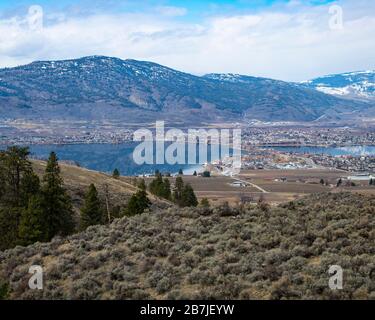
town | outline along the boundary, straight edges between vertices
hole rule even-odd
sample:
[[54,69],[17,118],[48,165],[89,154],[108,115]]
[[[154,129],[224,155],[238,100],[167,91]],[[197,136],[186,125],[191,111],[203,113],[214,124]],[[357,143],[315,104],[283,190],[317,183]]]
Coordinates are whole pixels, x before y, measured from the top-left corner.
[[[251,170],[312,169],[329,168],[356,173],[375,173],[375,154],[354,154],[332,155],[325,152],[324,147],[350,147],[375,146],[375,128],[321,127],[306,127],[302,126],[284,127],[251,127],[235,124],[230,127],[242,129],[242,165],[244,169]],[[66,121],[34,122],[22,120],[6,119],[0,119],[0,145],[49,145],[88,144],[121,144],[133,141],[133,134],[137,129],[136,125],[123,127],[121,123],[111,122],[70,122],[68,127]],[[285,150],[281,147],[322,147],[321,152],[300,152]],[[215,160],[214,164],[226,165]]]

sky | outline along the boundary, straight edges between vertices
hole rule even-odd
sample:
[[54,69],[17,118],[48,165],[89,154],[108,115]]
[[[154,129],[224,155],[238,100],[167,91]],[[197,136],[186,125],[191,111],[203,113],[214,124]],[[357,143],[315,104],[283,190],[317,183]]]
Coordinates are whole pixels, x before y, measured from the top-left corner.
[[198,75],[209,73],[234,73],[266,77],[289,81],[302,81],[329,74],[375,69],[375,0],[218,0],[214,1],[190,0],[88,0],[0,0],[0,67],[10,67],[29,63],[36,60],[62,60],[94,55],[104,55],[122,58],[152,61],[182,71]]

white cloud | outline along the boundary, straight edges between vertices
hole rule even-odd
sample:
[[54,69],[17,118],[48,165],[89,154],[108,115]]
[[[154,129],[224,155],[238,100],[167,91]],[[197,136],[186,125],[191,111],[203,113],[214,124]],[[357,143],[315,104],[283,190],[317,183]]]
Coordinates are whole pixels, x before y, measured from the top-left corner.
[[288,7],[296,7],[301,5],[301,1],[299,0],[290,0],[287,4]]
[[161,6],[156,8],[156,11],[161,14],[167,16],[172,17],[185,16],[187,13],[188,12],[186,8],[181,7],[167,6]]
[[198,23],[179,21],[170,16],[179,15],[177,10],[170,10],[168,15],[154,14],[109,14],[69,17],[57,12],[48,14],[42,32],[36,32],[29,29],[25,17],[14,17],[6,21],[0,21],[0,66],[11,66],[43,59],[59,59],[74,58],[89,55],[105,55],[154,61],[181,70],[198,74],[213,72],[231,72],[299,81],[324,74],[374,68],[375,64],[373,35],[375,30],[375,3],[371,1],[347,1],[343,4],[344,14],[344,28],[340,30],[330,30],[328,6],[309,7],[293,5],[253,14],[243,14],[208,17]]

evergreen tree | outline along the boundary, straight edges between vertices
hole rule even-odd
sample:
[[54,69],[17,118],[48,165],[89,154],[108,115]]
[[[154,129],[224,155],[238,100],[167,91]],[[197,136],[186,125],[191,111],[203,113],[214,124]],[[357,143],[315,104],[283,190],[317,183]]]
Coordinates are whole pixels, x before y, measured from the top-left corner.
[[147,196],[147,192],[142,190],[141,190],[137,192],[137,196],[140,210],[143,212],[151,206],[151,202],[148,198]]
[[20,207],[0,206],[0,251],[2,251],[16,246],[19,242],[18,231],[20,219],[23,208]]
[[145,191],[146,191],[147,187],[146,189],[146,184],[144,179],[141,179],[138,184],[137,186],[140,190]]
[[210,203],[208,199],[206,198],[202,198],[204,199],[201,199],[199,206],[203,208],[208,208],[210,207]]
[[186,184],[183,190],[182,195],[181,202],[180,206],[185,207],[195,207],[198,205],[198,201],[195,194],[193,189],[190,184]]
[[38,241],[44,241],[46,236],[45,232],[46,228],[43,218],[43,211],[40,196],[32,196],[29,200],[28,207],[23,210],[20,221],[19,232],[20,243],[25,246],[32,244]]
[[184,182],[182,178],[181,177],[177,177],[176,179],[175,186],[177,191],[181,194],[182,194],[182,191],[184,186]]
[[154,180],[150,183],[149,188],[150,192],[155,195],[161,197],[163,193],[163,188],[164,190],[162,175],[158,172],[156,172],[156,176]]
[[151,203],[147,196],[147,192],[143,190],[139,190],[138,192],[131,197],[125,210],[124,214],[127,216],[132,216],[136,215],[141,214],[148,208],[150,207]]
[[163,182],[163,186],[162,197],[168,200],[171,200],[171,188],[169,179],[165,178]]
[[182,175],[184,174],[182,169],[179,169],[179,173],[177,174]]
[[29,152],[29,148],[14,147],[10,147],[5,151],[0,151],[0,250],[4,250],[16,246],[19,242],[18,230],[22,213],[28,203],[28,199],[33,191],[38,192],[39,182],[33,183],[27,178],[33,176],[31,164],[28,158]]
[[40,193],[40,180],[38,176],[33,172],[28,172],[28,173],[24,175],[21,181],[21,199],[20,199],[22,207],[27,207],[29,203],[29,199],[33,196],[34,196]]
[[115,168],[112,175],[113,178],[118,179],[120,176],[120,171],[116,168]]
[[103,213],[98,195],[98,192],[94,184],[91,184],[87,193],[85,197],[85,201],[84,206],[81,210],[81,215],[80,227],[83,231],[89,226],[101,224],[103,221]]
[[177,177],[175,183],[175,188],[173,196],[173,199],[176,204],[181,205],[183,189],[184,189],[184,183],[182,177]]
[[206,178],[210,178],[211,176],[211,172],[209,171],[204,171],[202,175],[202,176]]
[[45,174],[43,178],[43,185],[42,189],[44,217],[46,225],[46,238],[49,242],[55,235],[69,235],[74,229],[72,204],[70,198],[67,194],[63,187],[63,181],[60,175],[60,168],[58,164],[58,160],[56,154],[52,152],[47,163]]
[[1,185],[0,198],[1,196],[1,202],[14,207],[21,205],[21,181],[24,175],[32,172],[31,162],[28,160],[29,152],[29,148],[14,147],[10,147],[5,151],[0,152],[0,177],[2,182]]
[[159,197],[167,199],[167,200],[171,200],[171,189],[170,182],[168,178],[163,179],[162,174],[161,176],[160,172],[156,172],[156,178],[150,183],[149,188],[150,192],[155,195]]

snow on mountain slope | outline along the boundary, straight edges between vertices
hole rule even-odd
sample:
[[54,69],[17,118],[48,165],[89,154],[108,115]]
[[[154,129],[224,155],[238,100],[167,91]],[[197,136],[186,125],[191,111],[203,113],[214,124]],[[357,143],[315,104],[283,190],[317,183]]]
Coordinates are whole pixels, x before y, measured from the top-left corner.
[[9,118],[88,120],[111,120],[141,123],[148,123],[161,118],[169,121],[197,123],[197,121],[212,122],[247,120],[274,121],[314,121],[325,115],[336,120],[349,113],[357,112],[363,114],[371,105],[366,101],[354,101],[325,94],[300,84],[263,78],[231,74],[212,74],[201,77],[178,71],[152,62],[121,59],[101,56],[92,56],[73,60],[53,61],[39,61],[23,66],[12,68],[0,69],[0,117]]
[[345,97],[366,99],[375,99],[375,71],[370,70],[366,71],[353,72],[333,75],[321,77],[308,81],[302,83],[302,84],[315,89],[324,93],[329,94]]

